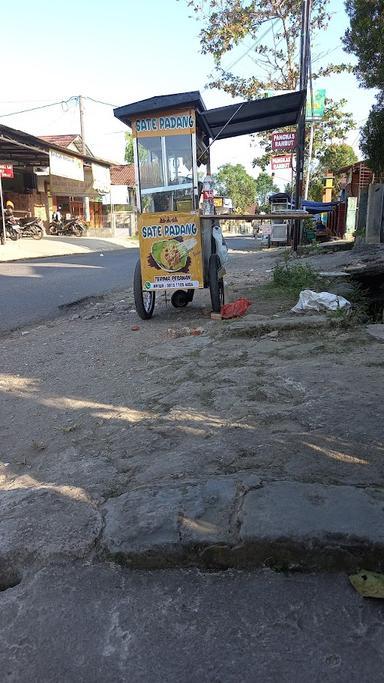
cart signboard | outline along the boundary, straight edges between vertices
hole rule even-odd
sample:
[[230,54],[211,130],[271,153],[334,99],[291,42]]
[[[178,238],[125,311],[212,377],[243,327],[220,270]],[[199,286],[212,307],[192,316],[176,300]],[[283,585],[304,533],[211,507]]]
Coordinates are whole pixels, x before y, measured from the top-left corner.
[[292,155],[290,154],[288,155],[284,155],[273,157],[271,159],[271,166],[272,170],[277,170],[288,169],[292,168]]
[[272,151],[290,151],[296,148],[296,131],[290,131],[288,132],[278,132],[272,133],[271,141],[272,145]]
[[148,137],[187,134],[195,133],[196,129],[195,110],[189,109],[190,110],[172,112],[168,111],[164,113],[156,113],[156,115],[141,115],[132,121],[132,133],[134,137]]
[[198,213],[162,212],[160,213],[145,213],[138,216],[142,284],[143,290],[182,289],[203,288],[203,266],[200,221]]
[[4,178],[13,179],[14,177],[13,165],[11,164],[0,164],[0,178]]

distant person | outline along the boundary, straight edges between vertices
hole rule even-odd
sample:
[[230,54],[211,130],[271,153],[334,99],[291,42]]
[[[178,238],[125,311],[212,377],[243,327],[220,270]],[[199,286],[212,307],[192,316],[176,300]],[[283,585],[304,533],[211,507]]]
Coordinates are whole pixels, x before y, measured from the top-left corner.
[[7,221],[13,224],[17,221],[13,214],[14,206],[13,202],[9,200],[6,203],[5,211],[4,212],[6,221]]
[[59,223],[62,221],[62,212],[61,214],[62,207],[60,206],[58,206],[56,210],[56,211],[53,212],[52,216],[52,220]]

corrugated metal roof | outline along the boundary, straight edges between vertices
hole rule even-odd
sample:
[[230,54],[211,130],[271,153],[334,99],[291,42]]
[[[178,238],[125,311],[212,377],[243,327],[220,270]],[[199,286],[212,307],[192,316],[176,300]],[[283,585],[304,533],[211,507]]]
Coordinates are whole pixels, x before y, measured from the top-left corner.
[[[63,150],[63,146],[56,144],[22,131],[0,124],[0,161],[3,162],[15,163],[19,162],[31,166],[38,165],[42,166],[46,165],[48,155],[51,148],[58,151]],[[96,158],[92,155],[83,155],[79,153],[68,149],[67,153],[72,156],[82,159],[87,163],[95,163],[110,167],[111,162]]]

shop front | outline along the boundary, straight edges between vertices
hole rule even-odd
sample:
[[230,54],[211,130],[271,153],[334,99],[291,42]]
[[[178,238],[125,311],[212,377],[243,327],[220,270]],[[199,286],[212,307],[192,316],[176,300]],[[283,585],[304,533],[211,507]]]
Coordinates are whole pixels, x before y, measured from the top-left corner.
[[0,125],[0,163],[12,165],[13,177],[2,179],[3,200],[12,202],[15,208],[13,213],[18,217],[27,215],[40,218],[47,227],[57,206],[62,206],[62,213],[84,217],[84,199],[88,197],[90,212],[89,227],[96,229],[102,228],[102,195],[110,191],[110,163],[68,150],[64,150],[60,147],[24,132]]

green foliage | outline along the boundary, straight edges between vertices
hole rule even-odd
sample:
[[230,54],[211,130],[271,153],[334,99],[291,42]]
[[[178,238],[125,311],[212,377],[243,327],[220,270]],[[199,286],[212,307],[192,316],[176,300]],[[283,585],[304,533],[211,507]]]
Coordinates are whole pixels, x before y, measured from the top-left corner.
[[346,31],[343,41],[346,50],[354,54],[359,60],[355,72],[361,83],[364,87],[370,88],[374,87],[384,89],[384,11],[383,0],[346,0],[346,9],[350,19],[350,28]]
[[134,163],[134,158],[133,141],[132,134],[126,131],[125,136],[125,151],[124,158],[127,163]]
[[347,166],[356,162],[358,158],[351,146],[345,143],[339,144],[331,144],[324,148],[324,150],[318,155],[320,167],[325,171],[329,171],[336,173],[341,167]]
[[360,146],[364,155],[368,160],[369,165],[376,175],[380,175],[384,173],[384,93],[380,93],[376,99],[376,103],[372,108],[365,124],[361,129],[360,140]]
[[220,167],[216,175],[214,176],[217,192],[221,195],[231,198],[235,211],[239,212],[244,211],[245,208],[255,202],[256,184],[254,178],[248,174],[243,165],[239,164],[234,165],[229,163]]
[[273,270],[273,284],[277,287],[287,290],[293,294],[298,295],[301,290],[311,288],[316,284],[317,278],[316,272],[308,265],[297,263],[290,265],[287,257],[284,263],[276,265]]
[[266,173],[261,172],[255,182],[256,192],[256,199],[259,205],[259,209],[263,211],[269,208],[268,199],[269,195],[274,193],[279,192],[279,187],[275,185],[271,176]]
[[309,189],[309,198],[313,201],[317,201],[321,202],[323,197],[324,187],[323,178],[318,175],[313,175],[310,180]]
[[311,198],[315,201],[322,201],[323,191],[323,178],[326,172],[332,172],[334,176],[333,198],[336,198],[340,192],[339,176],[337,171],[342,168],[358,161],[358,158],[351,146],[345,143],[339,144],[332,144],[325,146],[319,154],[318,159],[319,163],[315,174],[310,183],[310,192]]

